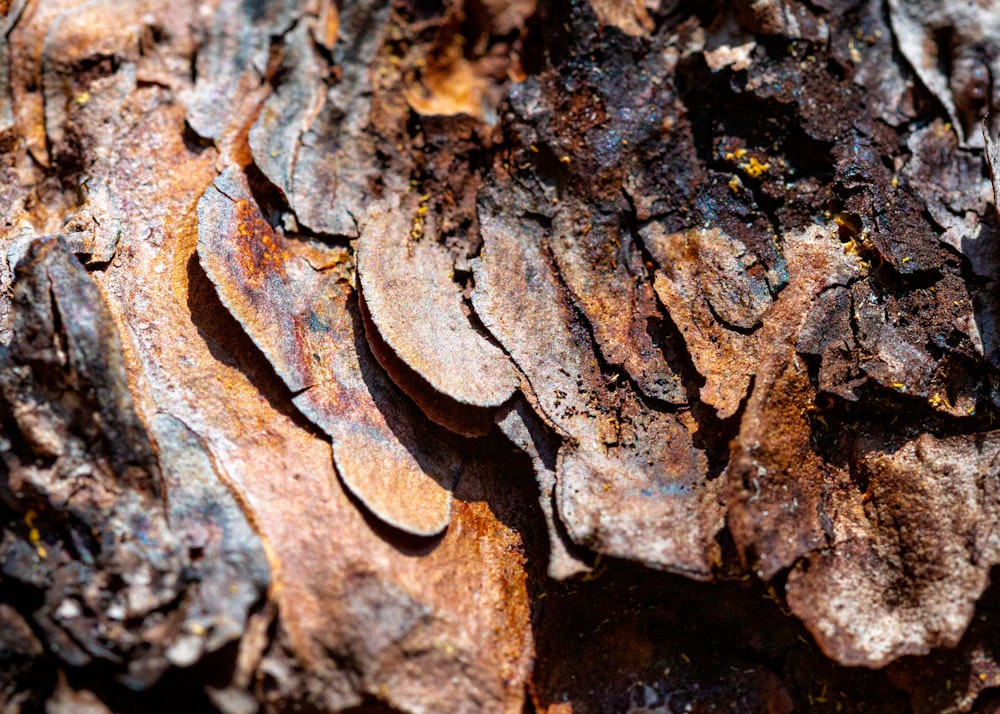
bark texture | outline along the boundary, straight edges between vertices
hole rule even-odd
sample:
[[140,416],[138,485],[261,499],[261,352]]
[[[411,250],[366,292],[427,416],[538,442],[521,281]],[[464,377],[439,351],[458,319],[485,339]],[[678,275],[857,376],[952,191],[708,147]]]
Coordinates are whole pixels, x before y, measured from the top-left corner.
[[734,0],[727,2],[568,0],[307,0],[0,0],[0,709],[7,711],[397,711],[402,712],[993,711],[1000,682],[1000,599],[989,578],[1000,557],[1000,343],[997,336],[1000,220],[1000,5],[994,0]]

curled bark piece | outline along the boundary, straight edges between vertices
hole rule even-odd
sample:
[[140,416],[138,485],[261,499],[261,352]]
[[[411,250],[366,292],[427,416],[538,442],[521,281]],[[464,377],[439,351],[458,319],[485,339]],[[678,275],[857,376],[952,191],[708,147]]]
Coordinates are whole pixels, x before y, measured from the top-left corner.
[[379,518],[400,530],[419,535],[433,535],[446,528],[450,517],[451,491],[462,468],[457,455],[423,426],[422,419],[391,384],[370,354],[351,287],[334,270],[318,271],[307,261],[308,246],[281,237],[263,220],[241,173],[232,168],[215,182],[199,203],[199,258],[222,301],[272,363],[278,373],[292,391],[297,408],[332,438],[335,463],[346,486]]
[[[261,708],[295,701],[319,711],[340,711],[379,700],[396,712],[521,712],[534,655],[525,553],[535,553],[519,534],[536,531],[535,515],[510,488],[511,458],[494,466],[494,453],[482,456],[478,473],[465,473],[459,486],[468,497],[454,502],[452,527],[429,543],[387,534],[346,490],[334,467],[330,441],[297,412],[288,389],[222,304],[197,259],[197,201],[216,177],[213,149],[193,150],[182,143],[183,106],[158,101],[136,128],[159,139],[121,144],[117,169],[132,191],[115,262],[92,275],[102,288],[126,343],[130,384],[163,454],[157,414],[170,414],[197,435],[219,475],[231,487],[266,548],[274,578],[268,596],[279,612],[272,625],[253,617],[240,642],[226,704],[233,711],[247,711],[234,689],[258,693]],[[304,255],[317,269],[345,276],[354,268],[343,250],[312,250]],[[176,673],[185,679],[204,670],[198,666]],[[225,522],[227,516],[211,508],[205,516]],[[233,650],[227,649],[205,665],[227,660]],[[262,695],[255,685],[266,679],[269,692]],[[252,655],[257,647],[265,649],[262,661]],[[227,560],[206,555],[221,567]],[[212,700],[222,706],[217,688]],[[169,190],[159,181],[169,176]]]
[[526,376],[536,396],[541,413],[567,437],[559,453],[557,468],[557,502],[560,515],[574,541],[602,553],[637,560],[651,566],[681,572],[696,578],[708,577],[719,553],[714,537],[722,525],[723,509],[718,494],[721,483],[708,481],[705,457],[694,446],[689,432],[693,429],[676,415],[647,408],[628,385],[605,379],[586,330],[577,317],[546,255],[540,225],[506,203],[510,193],[487,187],[480,196],[480,222],[484,243],[480,258],[472,264],[476,282],[472,300],[478,315]]
[[389,376],[394,384],[409,396],[430,420],[457,434],[468,437],[485,436],[494,426],[493,409],[459,404],[436,390],[413,369],[399,357],[385,341],[373,322],[363,293],[359,291],[358,302],[369,347],[373,356]]
[[417,241],[409,235],[410,222],[403,211],[386,209],[372,211],[362,229],[357,251],[357,268],[365,303],[379,334],[396,355],[433,389],[461,405],[484,408],[500,406],[518,389],[519,377],[506,355],[473,326],[463,300],[461,288],[452,278],[455,266],[446,251],[428,236]]

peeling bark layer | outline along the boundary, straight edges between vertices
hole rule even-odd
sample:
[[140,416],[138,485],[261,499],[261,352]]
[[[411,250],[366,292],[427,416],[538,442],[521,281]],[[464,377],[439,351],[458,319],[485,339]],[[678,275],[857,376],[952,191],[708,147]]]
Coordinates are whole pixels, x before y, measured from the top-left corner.
[[435,711],[859,710],[873,700],[919,711],[987,707],[1000,667],[991,644],[999,610],[989,574],[1000,561],[1000,354],[998,350],[1000,5],[929,0],[777,0],[706,3],[598,0],[308,3],[17,0],[0,5],[0,710],[141,708],[168,692],[185,708]]

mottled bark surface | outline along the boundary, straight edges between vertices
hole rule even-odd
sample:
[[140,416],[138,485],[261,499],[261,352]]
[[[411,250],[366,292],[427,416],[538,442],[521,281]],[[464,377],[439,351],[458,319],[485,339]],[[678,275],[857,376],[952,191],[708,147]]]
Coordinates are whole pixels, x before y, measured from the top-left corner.
[[1000,354],[997,334],[1000,221],[1000,5],[992,0],[769,0],[704,3],[657,0],[249,1],[0,0],[0,711],[210,711],[587,712],[994,711],[1000,701],[1000,594],[989,582],[1000,557]]

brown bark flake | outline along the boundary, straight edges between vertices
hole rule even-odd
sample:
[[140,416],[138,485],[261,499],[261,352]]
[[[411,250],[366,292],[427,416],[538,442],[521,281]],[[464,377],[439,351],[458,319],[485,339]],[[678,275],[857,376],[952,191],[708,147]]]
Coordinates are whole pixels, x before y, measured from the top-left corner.
[[994,0],[766,0],[700,4],[667,0],[256,1],[0,0],[0,711],[146,710],[165,700],[179,709],[443,712],[735,711],[992,710],[1000,675],[996,641],[1000,508],[1000,249],[1000,5]]

